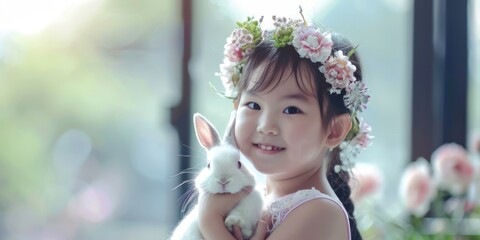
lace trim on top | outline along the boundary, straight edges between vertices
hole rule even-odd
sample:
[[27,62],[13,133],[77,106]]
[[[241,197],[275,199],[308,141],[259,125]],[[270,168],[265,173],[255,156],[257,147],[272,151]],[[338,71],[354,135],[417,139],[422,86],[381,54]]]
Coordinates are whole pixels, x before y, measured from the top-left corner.
[[268,233],[270,234],[282,223],[289,213],[304,203],[314,199],[324,199],[329,200],[335,203],[341,207],[345,215],[346,220],[348,227],[348,239],[351,239],[350,227],[348,214],[345,209],[342,203],[328,195],[322,193],[314,188],[310,189],[300,190],[296,192],[279,198],[272,202],[268,204],[266,209],[267,213],[271,215],[272,227],[268,227]]

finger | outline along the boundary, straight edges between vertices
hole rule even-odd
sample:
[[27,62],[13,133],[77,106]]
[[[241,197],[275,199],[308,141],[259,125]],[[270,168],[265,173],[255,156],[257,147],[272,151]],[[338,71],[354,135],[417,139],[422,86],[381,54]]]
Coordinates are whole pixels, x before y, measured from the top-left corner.
[[271,215],[267,213],[263,213],[262,218],[261,216],[261,220],[262,220],[267,223],[271,223],[272,221],[272,217]]
[[243,188],[242,189],[240,192],[241,193],[245,195],[245,196],[249,194],[253,191],[253,187],[251,186],[247,186]]
[[261,220],[260,219],[257,223],[256,229],[254,234],[250,240],[264,240],[267,234],[267,224],[265,221]]
[[233,227],[233,231],[234,237],[238,240],[243,240],[243,235],[239,226],[235,225]]

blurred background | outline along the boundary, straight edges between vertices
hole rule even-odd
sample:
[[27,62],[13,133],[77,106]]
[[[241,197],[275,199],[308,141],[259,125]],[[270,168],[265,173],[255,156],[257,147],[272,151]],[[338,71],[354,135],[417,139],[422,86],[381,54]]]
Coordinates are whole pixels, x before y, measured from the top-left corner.
[[[0,0],[0,239],[12,240],[23,239],[49,240],[72,239],[166,239],[181,216],[180,211],[186,198],[180,197],[191,187],[187,184],[175,188],[203,166],[204,152],[193,135],[191,117],[194,112],[203,113],[223,134],[232,106],[231,100],[221,98],[210,88],[209,83],[221,89],[221,83],[215,75],[223,58],[223,47],[226,38],[236,26],[235,22],[250,16],[264,16],[267,21],[273,14],[298,18],[298,4],[302,5],[307,20],[324,25],[352,40],[362,58],[364,78],[370,88],[371,102],[362,116],[373,126],[374,145],[361,154],[359,162],[377,165],[385,177],[381,202],[393,209],[398,205],[397,196],[399,178],[405,165],[419,157],[428,154],[442,143],[454,141],[468,148],[468,140],[480,130],[480,2],[473,0],[456,1],[455,5],[468,14],[458,15],[451,11],[447,0],[434,1],[394,0],[302,0],[282,4],[278,1],[223,0]],[[451,49],[452,45],[464,47],[465,52]],[[442,89],[456,89],[451,97]],[[453,127],[455,134],[447,134]],[[454,51],[460,55],[449,56]],[[454,66],[453,72],[446,71]]]

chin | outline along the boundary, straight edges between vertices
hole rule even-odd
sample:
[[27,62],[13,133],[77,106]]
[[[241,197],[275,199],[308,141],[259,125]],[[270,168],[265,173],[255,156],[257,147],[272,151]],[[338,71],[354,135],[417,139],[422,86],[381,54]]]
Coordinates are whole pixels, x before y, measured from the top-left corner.
[[253,162],[251,162],[255,169],[259,172],[263,174],[269,175],[272,174],[272,168],[268,166],[266,166],[263,164],[258,164],[252,161]]

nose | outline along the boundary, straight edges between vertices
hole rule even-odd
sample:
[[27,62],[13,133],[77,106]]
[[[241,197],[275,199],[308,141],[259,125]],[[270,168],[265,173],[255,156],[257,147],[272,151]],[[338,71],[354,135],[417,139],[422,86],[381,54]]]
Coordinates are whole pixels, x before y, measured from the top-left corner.
[[224,189],[225,187],[230,181],[230,180],[224,177],[220,178],[222,179],[217,180],[217,184],[218,182]]
[[259,132],[268,135],[278,135],[279,131],[279,129],[277,123],[276,118],[270,114],[266,113],[264,113],[259,119],[259,121],[257,127],[257,132]]

